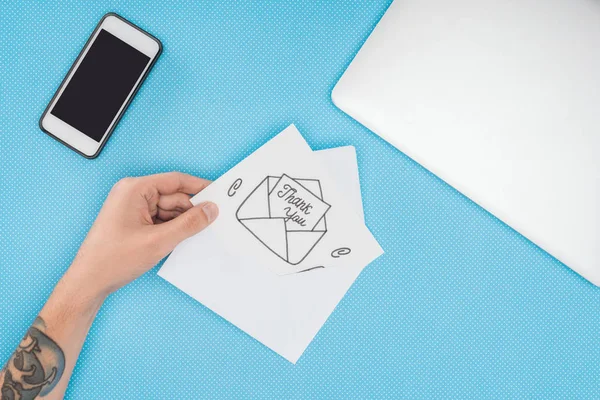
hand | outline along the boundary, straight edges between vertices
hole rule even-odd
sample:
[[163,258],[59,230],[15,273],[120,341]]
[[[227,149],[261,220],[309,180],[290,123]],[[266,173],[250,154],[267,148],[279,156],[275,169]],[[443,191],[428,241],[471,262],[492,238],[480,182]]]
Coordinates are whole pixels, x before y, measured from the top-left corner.
[[102,298],[135,279],[150,269],[173,250],[177,244],[207,227],[218,215],[218,207],[213,203],[204,203],[194,207],[190,201],[190,194],[196,194],[207,186],[210,182],[206,180],[177,172],[168,173],[136,178],[126,178],[118,182],[111,190],[96,220],[83,243],[72,265],[63,278],[75,284],[85,292],[87,297]]
[[[12,396],[32,398],[41,393],[45,399],[62,399],[83,343],[93,320],[107,295],[145,273],[170,252],[181,241],[199,232],[218,217],[218,207],[212,203],[204,203],[193,207],[188,196],[204,189],[211,182],[181,173],[169,173],[138,178],[127,178],[117,183],[110,192],[96,220],[81,247],[73,263],[59,282],[34,323],[5,367],[0,370],[1,397]],[[36,372],[35,379],[42,384],[33,384],[28,379],[33,379],[31,371]],[[28,365],[23,364],[23,354],[28,354]],[[36,351],[23,350],[33,343]]]

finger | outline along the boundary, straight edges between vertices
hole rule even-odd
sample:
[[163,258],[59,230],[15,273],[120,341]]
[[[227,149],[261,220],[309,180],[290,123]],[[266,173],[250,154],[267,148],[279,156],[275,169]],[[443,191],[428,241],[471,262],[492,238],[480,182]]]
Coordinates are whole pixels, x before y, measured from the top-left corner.
[[166,222],[171,220],[179,216],[183,213],[183,211],[177,210],[164,210],[160,208],[159,207],[158,212],[156,218],[162,222]]
[[173,249],[177,244],[201,231],[213,222],[217,218],[219,211],[215,203],[206,202],[198,205],[191,208],[177,217],[156,227],[159,235],[159,241],[169,247],[169,251]]
[[138,179],[144,184],[149,185],[157,190],[162,195],[167,195],[179,192],[190,194],[195,194],[199,192],[209,185],[210,181],[190,175],[178,172],[168,172],[170,173],[165,173],[147,176]]
[[189,209],[193,206],[190,200],[190,195],[183,193],[174,193],[176,194],[165,195],[160,197],[158,203],[158,208],[165,210],[174,210],[185,211]]

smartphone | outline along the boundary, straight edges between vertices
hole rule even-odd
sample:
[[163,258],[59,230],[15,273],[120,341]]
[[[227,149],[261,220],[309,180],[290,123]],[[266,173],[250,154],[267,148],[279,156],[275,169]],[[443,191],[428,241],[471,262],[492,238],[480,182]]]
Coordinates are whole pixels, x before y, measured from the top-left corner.
[[158,39],[114,13],[108,13],[102,18],[56,92],[40,119],[40,129],[88,159],[97,157],[114,130],[117,124],[162,51],[162,44]]

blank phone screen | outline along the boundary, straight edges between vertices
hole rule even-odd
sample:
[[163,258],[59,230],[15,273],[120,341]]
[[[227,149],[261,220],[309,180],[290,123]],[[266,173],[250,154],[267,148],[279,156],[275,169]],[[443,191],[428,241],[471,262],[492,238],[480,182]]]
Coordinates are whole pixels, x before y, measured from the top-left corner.
[[100,142],[104,134],[126,100],[151,59],[133,47],[106,31],[102,28],[52,110],[51,114],[85,134],[95,141]]

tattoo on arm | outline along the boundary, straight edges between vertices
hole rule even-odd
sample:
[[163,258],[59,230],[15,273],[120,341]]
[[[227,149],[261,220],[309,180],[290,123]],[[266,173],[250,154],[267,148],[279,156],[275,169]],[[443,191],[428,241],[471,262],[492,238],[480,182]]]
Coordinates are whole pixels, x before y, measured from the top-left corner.
[[46,328],[44,321],[39,316],[31,326],[19,345],[4,367],[0,376],[4,375],[1,383],[1,400],[32,400],[38,396],[44,396],[51,392],[62,376],[65,366],[65,358],[62,349],[50,338],[44,333]]

